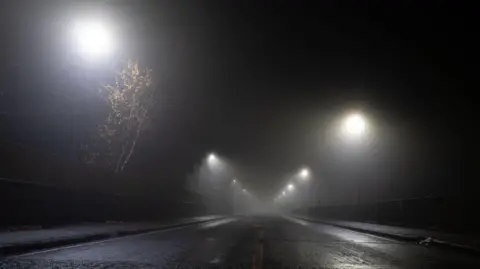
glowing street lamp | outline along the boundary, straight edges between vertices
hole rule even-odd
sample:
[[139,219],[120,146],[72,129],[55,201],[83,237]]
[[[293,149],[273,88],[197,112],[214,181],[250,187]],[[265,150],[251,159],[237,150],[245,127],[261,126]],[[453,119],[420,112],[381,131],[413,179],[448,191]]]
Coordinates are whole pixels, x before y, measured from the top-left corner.
[[210,153],[208,156],[208,161],[211,163],[213,163],[217,161],[218,159],[214,153]]
[[80,21],[75,23],[73,27],[73,34],[74,44],[83,58],[86,58],[86,60],[95,60],[107,56],[111,54],[115,51],[115,42],[112,31],[104,22],[90,20],[92,21]]
[[214,153],[210,153],[208,156],[209,161],[213,161],[217,159],[216,155]]
[[362,137],[365,133],[367,128],[367,124],[365,119],[363,115],[357,113],[349,115],[345,119],[343,125],[343,132],[350,138],[358,138]]
[[307,179],[309,177],[310,173],[310,172],[307,168],[303,168],[300,172],[300,174],[299,174],[302,179]]
[[[354,113],[346,116],[344,120],[342,126],[342,131],[346,139],[356,142],[360,142],[361,140],[366,141],[368,136],[372,135],[372,125],[368,123],[368,119],[365,118],[365,116],[359,113]],[[356,186],[357,198],[357,204],[360,204],[360,184],[357,180]]]
[[287,187],[288,192],[289,191],[293,191],[294,189],[294,185],[293,184],[289,184]]

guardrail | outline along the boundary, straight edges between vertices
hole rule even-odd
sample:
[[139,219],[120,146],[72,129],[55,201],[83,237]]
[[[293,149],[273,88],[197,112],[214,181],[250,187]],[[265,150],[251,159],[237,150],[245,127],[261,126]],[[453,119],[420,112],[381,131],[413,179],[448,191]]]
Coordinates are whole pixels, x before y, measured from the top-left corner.
[[166,188],[162,193],[161,188],[155,191],[138,183],[138,178],[128,177],[89,167],[68,160],[59,155],[48,153],[18,144],[4,141],[0,141],[0,211],[2,215],[0,226],[29,225],[56,225],[89,221],[107,221],[112,220],[127,221],[150,220],[164,217],[189,216],[196,214],[203,214],[205,210],[199,199],[193,194],[185,190]]
[[49,226],[83,222],[126,221],[133,221],[152,220],[165,218],[189,216],[203,213],[201,205],[189,203],[179,200],[175,200],[171,197],[143,197],[135,195],[112,194],[90,191],[69,189],[61,187],[52,186],[25,181],[0,178],[0,210],[2,217],[1,226],[33,225]]

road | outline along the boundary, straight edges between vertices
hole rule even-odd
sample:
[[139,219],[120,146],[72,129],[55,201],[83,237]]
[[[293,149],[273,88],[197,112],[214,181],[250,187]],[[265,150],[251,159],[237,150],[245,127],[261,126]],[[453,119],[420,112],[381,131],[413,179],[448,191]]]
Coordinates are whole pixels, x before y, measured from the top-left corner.
[[284,268],[480,268],[480,260],[472,256],[448,250],[400,242],[321,224],[312,223],[294,219],[270,216],[258,217],[232,217],[202,224],[132,236],[25,254],[4,259],[0,263],[0,268],[110,268]]

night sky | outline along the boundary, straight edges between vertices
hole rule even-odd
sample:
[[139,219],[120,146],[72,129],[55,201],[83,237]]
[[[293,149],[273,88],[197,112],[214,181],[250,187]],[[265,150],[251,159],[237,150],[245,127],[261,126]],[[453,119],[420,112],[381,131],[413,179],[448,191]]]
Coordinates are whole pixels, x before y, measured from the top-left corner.
[[[347,109],[359,109],[376,120],[382,131],[372,144],[373,151],[365,153],[370,162],[365,176],[382,193],[381,200],[420,196],[456,194],[464,192],[475,183],[468,176],[476,149],[475,106],[473,81],[475,47],[473,25],[473,9],[453,4],[428,3],[411,5],[392,1],[112,1],[101,9],[116,18],[124,40],[122,57],[139,58],[142,63],[153,68],[160,85],[160,91],[151,126],[143,136],[126,172],[149,181],[183,182],[186,175],[212,150],[229,159],[241,172],[243,182],[256,194],[275,194],[282,185],[284,175],[306,165],[331,185],[340,184],[350,168],[336,158],[322,145],[324,130],[331,118],[342,114]],[[10,5],[13,11],[2,17],[11,23],[2,25],[2,88],[11,90],[3,95],[2,136],[38,148],[72,155],[66,123],[44,108],[55,106],[58,110],[67,109],[63,99],[42,98],[32,106],[32,97],[65,90],[65,85],[73,85],[68,89],[79,88],[77,79],[62,79],[55,71],[62,67],[61,40],[52,31],[61,19],[53,15],[62,10],[72,10],[69,4],[56,5],[40,3],[33,6],[19,3]],[[81,139],[97,121],[100,110],[94,101],[78,108],[83,111],[77,131]],[[31,120],[33,124],[18,124],[18,108],[21,104],[32,109],[22,110],[22,118]],[[43,113],[34,117],[36,109]],[[38,123],[55,122],[50,125]]]

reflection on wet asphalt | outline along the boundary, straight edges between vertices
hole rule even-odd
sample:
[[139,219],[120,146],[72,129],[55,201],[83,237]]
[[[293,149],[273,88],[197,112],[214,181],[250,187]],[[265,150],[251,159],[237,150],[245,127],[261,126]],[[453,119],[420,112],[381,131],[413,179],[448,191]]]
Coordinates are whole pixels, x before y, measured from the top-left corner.
[[97,242],[6,258],[0,262],[0,268],[173,268],[480,268],[480,260],[472,256],[447,250],[416,245],[368,235],[330,226],[298,220],[271,216],[265,217],[239,217],[214,221],[192,226]]

